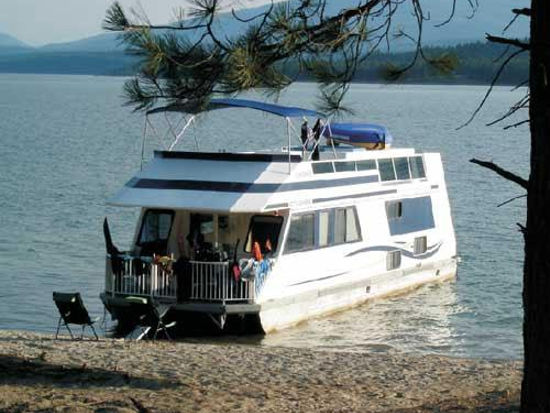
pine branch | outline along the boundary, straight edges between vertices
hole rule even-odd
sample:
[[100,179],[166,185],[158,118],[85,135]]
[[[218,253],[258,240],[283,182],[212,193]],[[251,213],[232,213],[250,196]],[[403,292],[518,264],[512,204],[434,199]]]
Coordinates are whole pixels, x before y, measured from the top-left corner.
[[528,189],[528,181],[521,177],[507,170],[500,167],[494,163],[489,161],[482,161],[474,158],[469,160],[469,162],[473,163],[493,171],[500,176],[506,179],[519,185],[525,189]]

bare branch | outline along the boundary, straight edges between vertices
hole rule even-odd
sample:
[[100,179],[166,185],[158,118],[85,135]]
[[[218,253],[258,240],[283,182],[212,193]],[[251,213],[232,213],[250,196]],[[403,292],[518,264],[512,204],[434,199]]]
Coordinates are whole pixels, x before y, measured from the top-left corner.
[[510,203],[518,199],[519,199],[523,198],[527,196],[527,194],[523,194],[509,199],[503,202],[498,205],[497,206],[497,207],[501,207]]
[[526,51],[522,49],[511,54],[501,65],[497,71],[488,89],[480,103],[474,111],[469,119],[463,124],[457,128],[457,130],[461,129],[470,124],[484,106],[501,74],[509,62],[522,53]]
[[512,9],[512,12],[517,15],[531,16],[531,9],[529,8],[523,8],[521,9]]
[[519,185],[525,189],[528,189],[528,181],[525,179],[511,172],[500,167],[494,163],[489,161],[482,161],[474,158],[469,160],[469,162],[476,164],[488,169],[492,170],[500,176],[506,179]]
[[507,130],[509,129],[518,127],[524,124],[530,123],[530,119],[526,119],[526,120],[521,121],[507,126],[502,129]]
[[523,50],[529,50],[531,49],[531,45],[527,43],[523,42],[518,39],[513,39],[496,36],[491,35],[487,33],[486,34],[486,39],[491,42],[496,43],[505,44],[517,47]]

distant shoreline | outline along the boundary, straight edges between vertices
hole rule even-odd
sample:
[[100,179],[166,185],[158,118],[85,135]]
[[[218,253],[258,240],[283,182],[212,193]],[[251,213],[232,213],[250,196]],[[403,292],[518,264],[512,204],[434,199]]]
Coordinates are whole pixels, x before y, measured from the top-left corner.
[[[406,82],[398,81],[400,82],[366,81],[354,81],[350,84],[389,86],[485,86],[489,87],[490,83],[478,82],[465,83],[457,82],[447,82],[449,83],[433,81],[435,82],[413,82],[415,81]],[[133,77],[129,75],[103,74],[69,73],[29,72],[4,72],[0,71],[0,75],[14,75],[49,76],[74,76],[91,77],[120,78],[130,78]],[[516,87],[516,85],[511,83],[499,83],[494,87]],[[299,80],[294,83],[316,84],[316,82],[309,80]]]
[[74,409],[83,411],[204,412],[252,411],[275,412],[294,411],[319,413],[336,411],[357,412],[432,412],[437,408],[441,412],[498,410],[504,412],[514,412],[518,410],[522,363],[518,361],[471,360],[436,356],[414,356],[398,353],[352,353],[228,344],[202,344],[179,342],[138,342],[106,339],[98,340],[71,341],[64,337],[55,342],[51,335],[14,331],[0,331],[0,410],[4,412]]

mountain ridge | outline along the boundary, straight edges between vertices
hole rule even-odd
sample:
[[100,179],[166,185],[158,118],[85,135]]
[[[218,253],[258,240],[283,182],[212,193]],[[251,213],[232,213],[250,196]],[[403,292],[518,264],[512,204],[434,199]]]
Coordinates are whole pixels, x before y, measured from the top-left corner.
[[[436,25],[443,22],[448,18],[451,11],[448,2],[439,2],[431,3],[426,11],[430,18],[424,25],[423,37],[425,44],[437,46],[455,45],[460,43],[482,40],[487,32],[500,35],[503,29],[513,15],[509,11],[516,5],[514,0],[487,0],[480,3],[477,12],[471,16],[469,8],[459,1],[453,18],[447,25],[438,29]],[[11,35],[5,34],[6,42],[11,41],[11,47],[44,52],[111,52],[124,50],[124,46],[120,44],[117,33],[103,33],[67,42],[48,44],[40,47],[32,48]],[[231,37],[244,30],[247,24],[236,22],[230,12],[226,12],[219,15],[219,25],[224,35]],[[412,34],[416,33],[415,21],[411,17],[411,10],[406,7],[400,7],[393,20],[402,22],[398,27]],[[524,38],[529,35],[528,19],[520,19],[506,32],[507,36]],[[340,0],[336,2],[327,2],[327,14],[333,14],[346,7],[355,4],[354,0]],[[239,15],[248,18],[256,15],[268,7],[266,5],[238,11]],[[395,44],[397,50],[406,48],[406,44]],[[0,32],[0,49],[2,46],[2,36]]]

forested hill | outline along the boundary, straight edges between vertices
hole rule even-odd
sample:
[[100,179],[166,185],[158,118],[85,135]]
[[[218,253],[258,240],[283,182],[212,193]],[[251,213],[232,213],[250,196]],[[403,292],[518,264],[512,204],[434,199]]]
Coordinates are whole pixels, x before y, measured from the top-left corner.
[[[408,83],[438,83],[461,84],[486,84],[490,83],[506,58],[511,52],[503,45],[484,42],[475,42],[446,47],[428,47],[424,49],[425,55],[429,57],[447,55],[456,60],[456,68],[452,74],[444,75],[435,71],[425,61],[419,60],[415,66],[407,72],[400,81]],[[376,54],[370,57],[357,74],[356,81],[373,82],[382,80],[387,65],[402,67],[412,60],[413,52],[404,52],[392,54]],[[499,77],[497,84],[515,85],[528,80],[528,54],[524,53],[511,60]]]
[[[118,75],[129,76],[133,74],[136,63],[135,59],[121,52],[112,51],[106,52],[52,51],[28,51],[23,53],[0,53],[0,72],[7,73],[85,74],[90,75]],[[436,73],[425,62],[419,61],[417,65],[407,73],[401,81],[409,83],[485,84],[490,82],[503,60],[498,60],[506,50],[504,46],[480,42],[454,46],[425,48],[425,55],[432,56],[447,54],[457,58],[457,68],[453,74],[445,76]],[[355,80],[359,82],[380,82],[384,80],[383,75],[384,69],[387,65],[400,66],[407,64],[413,56],[411,51],[391,54],[373,54],[358,72]],[[528,54],[523,54],[511,62],[500,77],[499,84],[515,85],[525,81],[528,76]],[[305,77],[299,80],[310,80]]]

